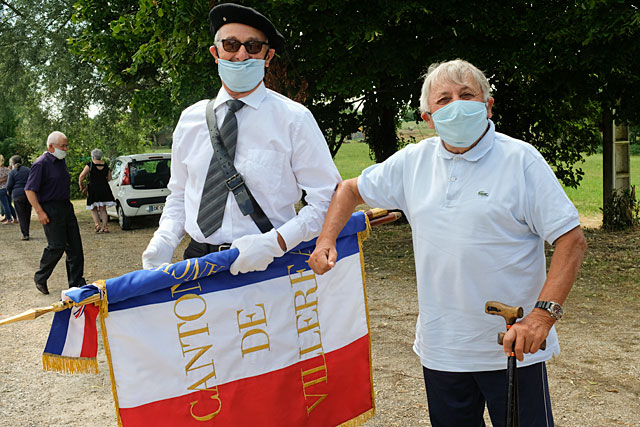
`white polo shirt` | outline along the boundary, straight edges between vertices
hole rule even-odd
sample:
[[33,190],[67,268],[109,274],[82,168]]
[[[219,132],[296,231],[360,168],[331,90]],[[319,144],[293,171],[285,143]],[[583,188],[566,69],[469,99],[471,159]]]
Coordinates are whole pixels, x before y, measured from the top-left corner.
[[[419,310],[414,348],[424,366],[436,370],[462,372],[506,369],[506,357],[497,342],[497,333],[507,329],[503,317],[485,314],[485,302],[492,300],[523,307],[526,315],[532,310],[546,278],[544,240],[552,244],[556,239],[579,225],[578,214],[550,168],[538,151],[531,145],[496,132],[494,125],[490,120],[490,128],[478,144],[464,154],[453,154],[445,149],[438,136],[408,146],[382,163],[367,168],[358,179],[358,190],[367,204],[387,209],[398,208],[405,213],[411,226],[417,277]],[[557,335],[553,327],[547,339],[547,350],[525,356],[524,366],[546,360],[559,352]]]

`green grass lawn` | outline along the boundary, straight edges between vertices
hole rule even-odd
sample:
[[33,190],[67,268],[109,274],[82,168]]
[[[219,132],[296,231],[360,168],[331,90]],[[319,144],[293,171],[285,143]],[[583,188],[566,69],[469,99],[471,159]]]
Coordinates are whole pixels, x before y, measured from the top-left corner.
[[[584,159],[586,162],[577,166],[583,170],[584,175],[579,187],[576,189],[564,187],[568,196],[573,202],[580,213],[589,216],[599,214],[603,203],[603,195],[602,158],[602,154],[595,154]],[[635,185],[637,189],[637,198],[640,190],[640,155],[632,155],[630,159],[631,185]]]

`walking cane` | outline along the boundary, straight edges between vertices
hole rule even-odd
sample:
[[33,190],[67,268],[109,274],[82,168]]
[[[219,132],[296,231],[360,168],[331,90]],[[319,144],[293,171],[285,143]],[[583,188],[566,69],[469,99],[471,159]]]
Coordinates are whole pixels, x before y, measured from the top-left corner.
[[[518,385],[517,370],[515,353],[512,349],[507,361],[507,394],[506,427],[519,427],[519,416]],[[523,308],[511,306],[495,301],[488,301],[485,305],[485,312],[492,315],[497,315],[502,316],[505,320],[508,331],[517,319],[523,317]],[[498,335],[498,344],[503,345],[503,340],[505,333],[501,332]],[[546,347],[546,340],[540,344],[540,349],[544,350]]]
[[[508,357],[507,364],[507,392],[506,427],[519,427],[519,414],[518,395],[517,370],[515,353],[512,351]],[[523,317],[523,308],[510,306],[494,301],[488,301],[485,305],[485,312],[492,315],[497,315],[501,316],[505,319],[507,332],[517,319]]]

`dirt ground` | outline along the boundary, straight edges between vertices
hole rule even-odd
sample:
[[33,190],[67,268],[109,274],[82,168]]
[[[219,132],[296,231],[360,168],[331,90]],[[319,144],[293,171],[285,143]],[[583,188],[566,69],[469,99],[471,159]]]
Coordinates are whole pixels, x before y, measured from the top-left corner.
[[[590,248],[581,274],[565,306],[568,315],[557,325],[563,353],[548,363],[551,392],[556,426],[640,426],[640,261],[640,230],[610,235],[595,229],[588,229],[586,233]],[[370,312],[376,415],[367,425],[376,426],[416,426],[429,425],[420,361],[412,351],[417,305],[410,236],[407,226],[393,226],[387,229],[374,232],[365,245],[367,288]],[[0,426],[66,426],[74,424],[100,427],[116,425],[106,357],[101,346],[98,353],[100,373],[96,375],[67,375],[41,371],[41,357],[53,315],[47,314],[35,320],[0,326]],[[50,305],[59,299],[59,292],[67,287],[64,263],[60,262],[49,282],[50,295],[42,295],[35,288],[32,277],[46,242],[41,226],[34,217],[31,227],[31,241],[21,241],[18,225],[0,225],[0,319],[34,307]],[[111,234],[94,234],[91,217],[84,209],[82,201],[76,201],[76,205],[85,251],[85,276],[88,281],[113,277],[141,268],[140,256],[155,229],[153,221],[139,222],[134,230],[122,232],[115,221],[110,223]],[[596,226],[598,219],[585,219],[585,225]]]

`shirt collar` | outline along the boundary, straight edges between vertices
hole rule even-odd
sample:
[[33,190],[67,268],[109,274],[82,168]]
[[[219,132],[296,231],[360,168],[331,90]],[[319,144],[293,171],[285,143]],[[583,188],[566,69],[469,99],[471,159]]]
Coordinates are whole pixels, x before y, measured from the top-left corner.
[[[252,108],[257,109],[267,94],[267,90],[263,82],[261,82],[257,89],[250,94],[246,96],[239,99]],[[226,90],[223,85],[219,91],[214,104],[214,109],[216,109],[222,104],[229,100],[233,99]]]
[[460,156],[467,161],[478,161],[492,148],[495,138],[495,124],[490,120],[488,120],[489,128],[485,134],[477,144],[470,150],[462,154],[456,154],[449,151],[445,148],[441,140],[438,149],[438,156],[445,159],[451,159],[456,156]]
[[55,162],[57,160],[61,160],[59,159],[52,154],[54,153],[52,153],[47,150],[47,151],[44,152],[45,155],[47,155],[48,160],[52,162]]

